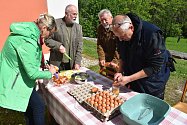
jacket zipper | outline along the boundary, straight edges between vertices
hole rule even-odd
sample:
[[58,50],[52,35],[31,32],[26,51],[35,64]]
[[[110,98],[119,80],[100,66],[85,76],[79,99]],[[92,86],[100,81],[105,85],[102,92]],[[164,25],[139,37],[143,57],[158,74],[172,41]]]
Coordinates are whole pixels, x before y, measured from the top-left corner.
[[11,89],[13,89],[14,86],[16,82],[19,75],[19,72],[17,73],[12,85]]

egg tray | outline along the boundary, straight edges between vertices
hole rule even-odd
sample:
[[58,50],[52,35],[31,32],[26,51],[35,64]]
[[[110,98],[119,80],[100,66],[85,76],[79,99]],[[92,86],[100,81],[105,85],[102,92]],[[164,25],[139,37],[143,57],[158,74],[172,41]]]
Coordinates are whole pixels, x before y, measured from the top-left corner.
[[119,111],[120,106],[125,100],[123,98],[119,98],[121,97],[115,95],[111,92],[110,91],[110,95],[112,95],[118,98],[122,101],[121,104],[118,104],[120,105],[113,107],[115,108],[110,108],[112,109],[108,110],[104,113],[96,108],[95,106],[87,102],[87,99],[83,101],[83,102],[82,104],[84,108],[88,110],[97,118],[103,122],[110,120],[120,114],[120,109]]
[[99,111],[89,104],[85,102],[83,102],[83,107],[88,110],[91,111],[91,115],[92,113],[95,117],[103,122],[110,120],[116,116],[120,114],[119,107],[119,106],[110,113],[106,113],[104,114]]
[[[119,97],[120,96],[115,95],[109,90],[105,90],[103,91],[98,89],[98,92],[94,93],[91,92],[91,89],[96,86],[94,86],[88,83],[84,83],[86,84],[83,84],[69,90],[68,93],[76,99],[84,108],[88,110],[97,118],[102,121],[102,122],[107,121],[111,119],[120,114],[119,108],[120,106],[124,101],[124,99]],[[94,105],[87,102],[87,99],[93,97],[95,97],[101,93],[104,92],[104,91],[108,93],[109,93],[109,95],[114,97],[120,99],[122,103],[117,106],[114,107],[109,110],[108,110],[104,113],[103,113],[97,109]]]
[[83,84],[74,88],[69,90],[68,93],[72,96],[80,103],[81,103],[86,99],[92,96],[94,94],[92,93],[91,92],[91,88],[95,87],[94,86],[88,83],[84,83],[86,84]]

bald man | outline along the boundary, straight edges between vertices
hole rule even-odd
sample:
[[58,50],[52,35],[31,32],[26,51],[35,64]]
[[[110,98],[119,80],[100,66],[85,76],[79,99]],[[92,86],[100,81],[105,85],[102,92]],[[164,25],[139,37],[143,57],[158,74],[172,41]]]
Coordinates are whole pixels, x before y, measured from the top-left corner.
[[112,23],[113,27],[112,28],[114,33],[120,40],[118,46],[119,53],[120,57],[120,67],[118,73],[115,74],[114,79],[117,81],[115,85],[118,86],[122,86],[127,85],[133,90],[141,93],[145,93],[150,94],[159,98],[164,99],[164,92],[166,83],[170,75],[170,71],[166,64],[168,60],[168,54],[165,46],[165,42],[162,35],[162,31],[156,26],[152,24],[142,20],[135,14],[130,13],[125,15],[118,15],[113,19]]
[[78,24],[75,22],[77,17],[78,11],[76,6],[71,4],[65,7],[65,16],[62,18],[56,19],[58,30],[52,37],[46,40],[45,41],[46,45],[50,48],[50,55],[49,62],[54,65],[58,66],[60,71],[63,70],[67,70],[74,69],[78,70],[79,69],[81,65],[82,53],[83,40],[82,39],[82,26]]

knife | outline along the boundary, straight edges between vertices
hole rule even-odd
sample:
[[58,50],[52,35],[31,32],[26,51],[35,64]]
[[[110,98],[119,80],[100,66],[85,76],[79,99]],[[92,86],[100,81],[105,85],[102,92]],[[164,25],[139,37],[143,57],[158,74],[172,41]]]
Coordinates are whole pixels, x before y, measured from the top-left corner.
[[72,60],[71,57],[70,58],[66,52],[64,52],[64,54],[68,59]]

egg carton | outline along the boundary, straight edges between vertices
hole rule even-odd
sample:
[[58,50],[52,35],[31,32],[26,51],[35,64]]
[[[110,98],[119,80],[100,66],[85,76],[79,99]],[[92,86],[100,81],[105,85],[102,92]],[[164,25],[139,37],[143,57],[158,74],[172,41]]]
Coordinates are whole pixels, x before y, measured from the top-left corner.
[[[110,102],[105,101],[104,102],[105,98],[101,99],[101,95],[100,97],[96,96],[99,95],[105,91],[106,92],[106,90],[102,91],[101,91],[84,100],[82,104],[84,108],[85,108],[91,112],[94,116],[103,122],[110,120],[116,116],[120,114],[119,108],[121,104],[125,101],[124,99],[118,96],[113,94],[111,91],[107,91],[109,93],[108,98],[110,97],[111,98],[115,98],[115,101],[108,101]],[[89,99],[93,98],[92,99],[94,98],[95,102],[90,101]],[[96,102],[96,98],[100,98],[101,100]],[[118,104],[115,104],[116,100],[118,100]],[[109,100],[114,100],[112,99],[106,99]],[[107,109],[106,107],[108,106],[109,108]],[[99,102],[101,101],[102,103]]]
[[86,99],[92,96],[93,95],[95,94],[91,93],[91,90],[94,86],[88,83],[84,83],[86,84],[83,84],[74,88],[69,90],[68,93],[74,97],[79,103],[81,103]]

